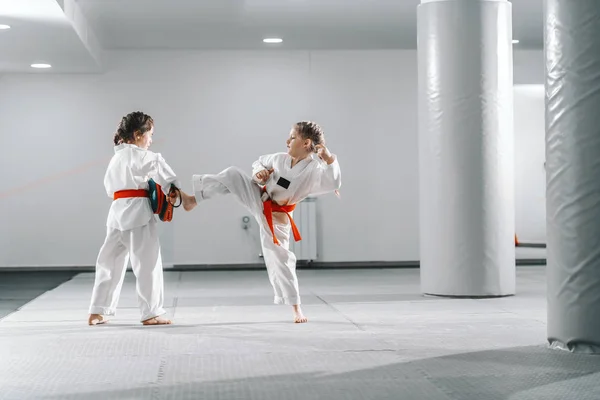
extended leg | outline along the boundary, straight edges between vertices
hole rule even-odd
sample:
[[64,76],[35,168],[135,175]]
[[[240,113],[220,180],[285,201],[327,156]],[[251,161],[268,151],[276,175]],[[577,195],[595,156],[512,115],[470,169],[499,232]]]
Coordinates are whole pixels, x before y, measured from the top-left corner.
[[216,197],[220,195],[231,194],[235,196],[239,202],[247,208],[255,217],[259,217],[262,213],[261,189],[250,177],[240,169],[236,167],[230,167],[217,174],[193,175],[193,184],[195,197],[198,202]]

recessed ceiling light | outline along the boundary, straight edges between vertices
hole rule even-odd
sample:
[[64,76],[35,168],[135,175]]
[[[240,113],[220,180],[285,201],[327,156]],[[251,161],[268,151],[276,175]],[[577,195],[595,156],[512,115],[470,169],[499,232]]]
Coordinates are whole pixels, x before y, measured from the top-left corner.
[[12,28],[9,25],[1,24],[0,25],[0,30],[6,30]]
[[262,40],[264,41],[262,42],[267,43],[271,43],[269,44],[276,43],[282,43],[283,40],[280,38],[267,38]]
[[515,44],[519,43],[519,40],[515,40],[517,39],[511,41],[513,42],[511,43]]
[[50,64],[40,63],[35,63],[30,65],[32,66],[30,67],[35,68],[42,69],[51,68],[51,66]]

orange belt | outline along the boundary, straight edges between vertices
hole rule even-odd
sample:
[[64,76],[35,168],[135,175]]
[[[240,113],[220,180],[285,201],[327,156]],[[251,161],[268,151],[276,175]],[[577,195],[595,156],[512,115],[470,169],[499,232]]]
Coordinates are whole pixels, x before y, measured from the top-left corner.
[[118,191],[114,193],[113,200],[116,200],[122,198],[143,197],[149,197],[149,194],[147,190],[143,189],[131,189],[127,190],[124,190]]
[[274,203],[271,199],[267,199],[263,204],[263,212],[266,218],[273,237],[273,242],[279,246],[279,242],[276,237],[274,231],[272,212],[280,212],[285,213],[288,217],[290,221],[295,241],[301,241],[301,236],[293,219],[289,213],[295,209],[295,204],[283,206]]

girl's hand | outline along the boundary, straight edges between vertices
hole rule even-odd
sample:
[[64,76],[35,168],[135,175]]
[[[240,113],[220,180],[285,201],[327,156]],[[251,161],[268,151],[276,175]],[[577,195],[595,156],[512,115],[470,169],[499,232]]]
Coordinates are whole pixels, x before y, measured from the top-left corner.
[[318,156],[328,164],[334,163],[335,159],[329,151],[324,145],[319,144],[315,146],[316,150]]
[[174,190],[169,193],[169,196],[167,196],[167,200],[173,205],[177,202],[176,201],[180,199],[180,195],[178,190]]
[[274,172],[274,169],[266,170],[267,169],[260,171],[255,175],[256,180],[261,183],[265,183],[273,172]]

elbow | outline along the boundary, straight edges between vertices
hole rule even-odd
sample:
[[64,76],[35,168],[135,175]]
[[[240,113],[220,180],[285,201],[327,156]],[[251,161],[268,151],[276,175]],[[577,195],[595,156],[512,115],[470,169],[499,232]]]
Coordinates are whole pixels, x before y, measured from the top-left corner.
[[334,190],[339,190],[341,187],[341,178],[338,178],[334,180],[333,184]]
[[335,190],[339,190],[341,188],[342,182],[341,178],[341,174],[338,173],[334,180]]
[[340,189],[342,184],[341,179],[341,175],[339,174],[335,174],[337,175],[332,176],[327,179],[327,183],[323,186],[327,188],[327,190],[335,191]]

